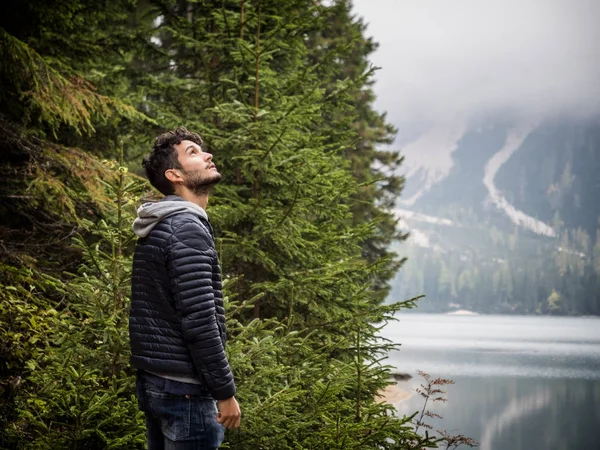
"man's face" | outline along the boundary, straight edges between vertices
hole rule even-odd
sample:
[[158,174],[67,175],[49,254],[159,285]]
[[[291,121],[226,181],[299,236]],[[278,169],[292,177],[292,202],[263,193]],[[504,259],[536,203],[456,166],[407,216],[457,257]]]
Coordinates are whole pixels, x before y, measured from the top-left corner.
[[179,162],[183,169],[180,171],[184,180],[183,185],[197,194],[202,194],[210,191],[210,188],[220,181],[221,175],[217,170],[215,165],[212,161],[213,155],[203,151],[199,145],[189,140],[184,140],[179,144],[174,146],[178,157]]

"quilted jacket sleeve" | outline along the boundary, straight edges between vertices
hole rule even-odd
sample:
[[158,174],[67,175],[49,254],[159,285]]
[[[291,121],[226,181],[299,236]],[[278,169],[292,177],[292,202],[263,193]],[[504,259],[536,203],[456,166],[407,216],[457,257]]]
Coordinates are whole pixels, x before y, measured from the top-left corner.
[[201,225],[192,221],[177,226],[169,242],[167,257],[168,270],[176,310],[181,320],[182,333],[197,372],[202,378],[206,386],[215,400],[223,400],[231,397],[237,392],[226,356],[219,326],[216,316],[215,299],[212,281],[213,264],[218,264],[215,249],[210,245],[211,239]]

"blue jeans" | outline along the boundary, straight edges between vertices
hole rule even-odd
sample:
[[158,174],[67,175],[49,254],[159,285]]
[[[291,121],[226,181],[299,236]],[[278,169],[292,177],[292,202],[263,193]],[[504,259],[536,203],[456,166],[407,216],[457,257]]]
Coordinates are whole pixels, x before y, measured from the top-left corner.
[[206,390],[198,392],[198,388],[191,390],[195,394],[172,393],[173,389],[168,389],[173,383],[167,384],[167,389],[158,383],[149,380],[157,377],[147,377],[143,375],[138,375],[136,386],[136,392],[140,409],[145,413],[147,430],[148,450],[212,450],[217,449],[224,439],[224,427],[217,422],[217,410],[215,401]]

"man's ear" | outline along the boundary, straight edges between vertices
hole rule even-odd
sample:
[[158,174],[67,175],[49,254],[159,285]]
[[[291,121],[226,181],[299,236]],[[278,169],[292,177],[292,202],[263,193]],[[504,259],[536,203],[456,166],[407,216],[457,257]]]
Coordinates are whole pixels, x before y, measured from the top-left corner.
[[184,181],[180,173],[177,169],[167,169],[165,172],[165,176],[171,183],[176,184],[180,184]]

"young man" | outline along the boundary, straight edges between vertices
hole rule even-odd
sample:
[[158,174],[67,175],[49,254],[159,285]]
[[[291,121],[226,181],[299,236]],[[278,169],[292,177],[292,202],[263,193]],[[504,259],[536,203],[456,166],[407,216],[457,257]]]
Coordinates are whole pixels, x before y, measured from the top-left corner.
[[145,412],[149,450],[182,450],[215,449],[223,442],[225,428],[239,428],[241,413],[235,397],[236,389],[225,352],[226,329],[221,286],[221,276],[212,229],[205,211],[211,189],[221,178],[210,153],[203,151],[203,141],[199,135],[181,127],[158,136],[151,153],[143,162],[148,179],[165,196],[160,202],[143,204],[132,227],[139,237],[135,251],[132,275],[132,297],[129,327],[132,354],[131,363],[138,371],[136,391],[140,407]]

